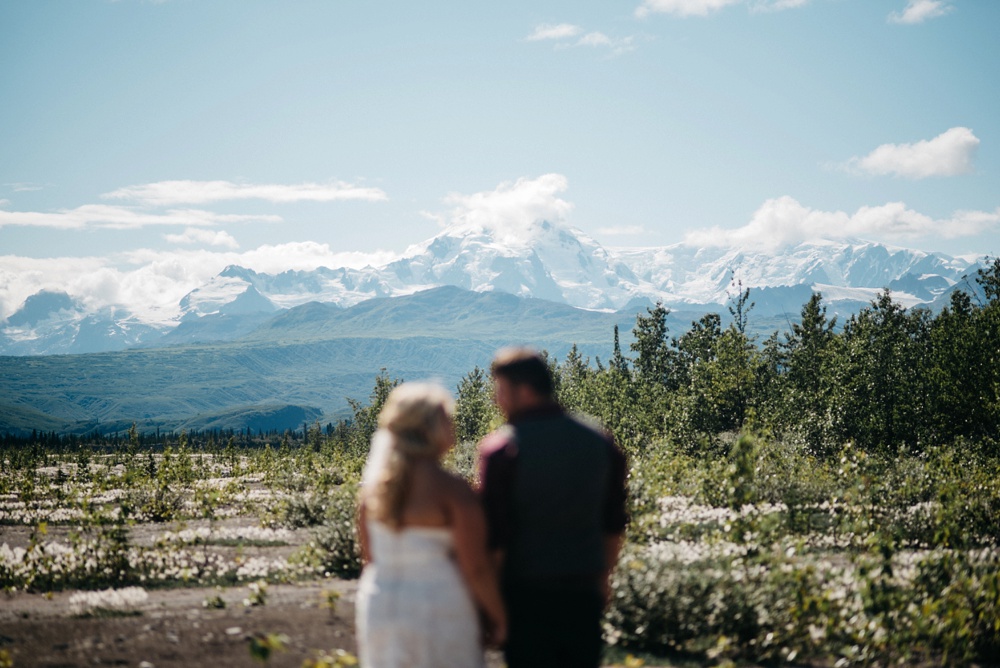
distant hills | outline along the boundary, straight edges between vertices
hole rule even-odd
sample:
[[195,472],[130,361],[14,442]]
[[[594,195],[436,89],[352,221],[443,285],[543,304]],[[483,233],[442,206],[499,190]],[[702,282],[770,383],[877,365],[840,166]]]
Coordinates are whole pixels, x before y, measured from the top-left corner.
[[848,315],[867,304],[886,287],[902,305],[941,308],[952,290],[966,288],[978,265],[969,260],[864,242],[811,242],[773,252],[683,246],[608,250],[574,229],[540,220],[516,238],[471,223],[453,226],[382,267],[322,269],[265,274],[233,265],[182,298],[171,321],[147,322],[126,304],[91,311],[82,300],[61,292],[39,292],[0,324],[0,431],[122,431],[135,420],[143,430],[220,428],[282,429],[345,415],[348,397],[365,399],[380,368],[405,379],[435,378],[452,388],[474,365],[485,366],[498,346],[524,341],[562,357],[575,342],[587,356],[610,356],[613,328],[618,324],[626,353],[636,315],[660,299],[673,310],[668,325],[678,334],[707,311],[726,313],[726,301],[742,287],[751,289],[751,325],[759,335],[786,328],[815,290],[822,292],[831,314]]
[[[370,300],[346,309],[313,302],[277,313],[248,334],[231,340],[85,354],[0,357],[0,432],[24,433],[34,429],[62,432],[123,431],[135,420],[143,431],[218,428],[286,429],[345,415],[349,397],[365,401],[381,368],[399,379],[435,379],[454,389],[461,377],[477,365],[485,367],[498,346],[527,342],[563,356],[575,340],[586,354],[609,356],[614,325],[619,322],[630,331],[634,317],[592,311],[499,293],[479,293],[444,286],[403,297]],[[210,322],[232,316],[212,315],[198,322]]]

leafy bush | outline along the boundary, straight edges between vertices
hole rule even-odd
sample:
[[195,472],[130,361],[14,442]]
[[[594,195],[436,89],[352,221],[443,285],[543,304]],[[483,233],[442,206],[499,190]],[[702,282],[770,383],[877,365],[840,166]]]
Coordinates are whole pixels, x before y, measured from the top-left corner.
[[142,519],[154,522],[167,522],[178,518],[184,505],[184,498],[180,486],[155,481],[150,485],[142,485],[130,489],[122,504],[123,511]]
[[357,501],[358,487],[354,485],[344,485],[335,489],[328,498],[323,521],[314,532],[313,540],[304,548],[300,558],[319,572],[343,578],[356,578],[361,572],[360,544],[357,528]]
[[815,653],[830,624],[834,595],[815,567],[782,555],[755,555],[734,545],[718,545],[707,550],[684,543],[671,546],[663,545],[625,552],[614,577],[611,605],[606,616],[607,636],[613,643],[640,650],[761,660],[788,659]]
[[295,494],[283,500],[278,509],[276,518],[271,523],[290,528],[296,528],[316,526],[321,524],[326,520],[330,507],[330,499],[325,493],[304,492]]
[[756,661],[838,661],[837,665],[915,662],[950,664],[989,661],[1000,655],[1000,556],[993,548],[974,552],[939,550],[927,554],[895,553],[891,542],[873,545],[874,551],[841,565],[793,550],[761,552],[729,544],[681,543],[626,550],[614,577],[611,603],[605,619],[606,637],[613,643],[629,649]]

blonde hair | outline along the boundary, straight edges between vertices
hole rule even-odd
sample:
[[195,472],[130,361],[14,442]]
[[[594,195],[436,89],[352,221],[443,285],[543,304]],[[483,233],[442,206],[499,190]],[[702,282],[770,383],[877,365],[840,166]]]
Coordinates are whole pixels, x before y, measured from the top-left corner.
[[409,491],[414,460],[435,459],[441,454],[439,445],[452,418],[454,402],[448,392],[440,386],[427,383],[405,383],[394,388],[387,399],[378,419],[379,429],[375,437],[387,439],[388,448],[370,484],[362,488],[362,498],[371,517],[397,529],[401,526],[403,512]]

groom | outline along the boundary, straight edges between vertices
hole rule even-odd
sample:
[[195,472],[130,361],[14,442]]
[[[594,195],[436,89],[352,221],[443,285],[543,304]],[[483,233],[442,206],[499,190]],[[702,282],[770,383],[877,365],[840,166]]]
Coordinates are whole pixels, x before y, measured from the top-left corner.
[[482,440],[479,452],[480,491],[488,522],[490,547],[497,559],[509,622],[505,657],[509,668],[536,666],[598,667],[601,653],[601,618],[608,599],[610,574],[617,560],[626,525],[625,458],[606,432],[566,413],[555,400],[553,378],[544,358],[530,349],[514,348],[498,351],[491,368],[495,386],[495,401],[508,423]]

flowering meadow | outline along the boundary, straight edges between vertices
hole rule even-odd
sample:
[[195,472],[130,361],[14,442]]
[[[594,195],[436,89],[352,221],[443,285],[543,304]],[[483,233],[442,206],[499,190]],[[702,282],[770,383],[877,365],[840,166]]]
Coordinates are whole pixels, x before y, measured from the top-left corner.
[[[0,587],[38,591],[134,586],[148,587],[234,585],[260,580],[285,581],[324,575],[323,566],[312,557],[318,552],[311,534],[296,529],[320,524],[332,499],[302,494],[307,485],[294,473],[278,473],[277,454],[267,448],[244,455],[195,453],[189,448],[168,447],[138,455],[105,452],[82,445],[73,456],[38,447],[7,451],[2,462],[4,474],[0,487],[0,527],[30,527],[30,534],[18,544],[0,543]],[[284,556],[272,557],[251,554],[249,548],[296,546]],[[308,468],[303,456],[288,456],[284,460]],[[311,515],[303,516],[302,505],[312,503]]]
[[[941,312],[905,311],[886,293],[838,330],[815,295],[789,333],[756,343],[745,327],[753,307],[745,291],[734,296],[729,326],[707,315],[678,337],[667,333],[662,304],[637,317],[630,357],[620,348],[617,329],[608,361],[582,359],[574,349],[564,361],[550,359],[560,403],[605,425],[628,456],[630,522],[603,625],[612,653],[703,664],[887,665],[996,665],[1000,658],[1000,283],[999,259],[979,275],[980,293],[956,292]],[[0,586],[11,592],[76,591],[67,615],[111,608],[133,613],[149,589],[185,587],[250,587],[249,604],[263,603],[267,583],[356,578],[360,570],[355,521],[357,486],[379,411],[396,383],[382,370],[367,402],[351,401],[351,415],[334,423],[278,433],[139,434],[64,438],[53,434],[0,441]],[[477,439],[500,424],[488,374],[476,367],[458,384],[455,420],[459,442],[445,463],[474,483]]]
[[[821,461],[789,444],[760,436],[733,437],[724,454],[711,459],[682,453],[665,441],[630,454],[630,526],[605,622],[606,640],[624,651],[700,660],[833,665],[886,665],[904,661],[946,664],[984,662],[1000,653],[1000,472],[997,461],[969,449],[941,448],[918,457],[903,453],[891,459],[873,457],[846,445],[837,457]],[[193,586],[254,587],[259,583],[355,577],[359,571],[353,504],[364,453],[316,431],[307,442],[211,450],[190,442],[128,454],[128,445],[114,452],[81,446],[73,453],[33,446],[4,452],[0,499],[0,532],[27,536],[19,546],[0,542],[0,585],[10,591],[76,590],[66,614],[79,615],[101,610],[131,611],[150,589]],[[448,464],[473,479],[474,445],[469,441],[452,452]]]
[[846,446],[839,457],[824,463],[775,441],[743,437],[734,442],[729,456],[708,464],[677,453],[645,453],[654,461],[632,463],[633,520],[629,543],[618,566],[605,630],[609,640],[627,647],[702,657],[710,661],[739,660],[767,663],[811,663],[840,666],[909,663],[951,665],[995,662],[1000,652],[1000,465],[971,453],[942,448],[922,457],[870,458]]

